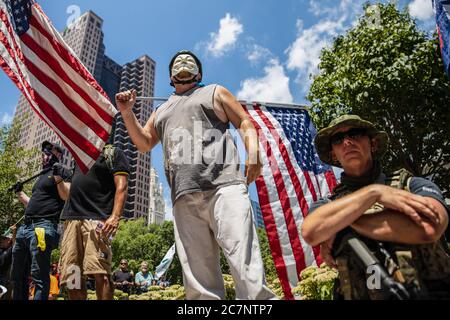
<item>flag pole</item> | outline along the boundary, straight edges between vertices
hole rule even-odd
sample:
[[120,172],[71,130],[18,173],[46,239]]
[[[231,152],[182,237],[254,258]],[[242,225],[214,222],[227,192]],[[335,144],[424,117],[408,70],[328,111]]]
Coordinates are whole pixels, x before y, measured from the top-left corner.
[[[251,106],[255,104],[255,103],[261,105],[269,105],[270,107],[281,108],[289,108],[296,109],[305,110],[309,111],[309,106],[303,105],[304,104],[290,103],[286,103],[264,102],[254,102],[238,101],[242,104],[243,104]],[[158,97],[146,97],[140,96],[135,99],[140,100],[146,100],[151,101],[164,102],[168,100],[168,98]]]

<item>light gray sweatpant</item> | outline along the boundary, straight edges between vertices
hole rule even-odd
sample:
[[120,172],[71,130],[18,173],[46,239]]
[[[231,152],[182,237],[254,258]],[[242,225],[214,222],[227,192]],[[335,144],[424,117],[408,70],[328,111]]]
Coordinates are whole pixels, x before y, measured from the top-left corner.
[[266,285],[264,269],[257,235],[253,220],[247,186],[240,184],[220,188],[212,191],[200,192],[184,195],[176,201],[173,210],[175,229],[176,248],[183,270],[183,277],[187,300],[199,299],[203,300],[224,299],[225,292],[220,263],[220,248],[222,248],[230,267],[235,284],[237,299],[263,300],[277,298]]

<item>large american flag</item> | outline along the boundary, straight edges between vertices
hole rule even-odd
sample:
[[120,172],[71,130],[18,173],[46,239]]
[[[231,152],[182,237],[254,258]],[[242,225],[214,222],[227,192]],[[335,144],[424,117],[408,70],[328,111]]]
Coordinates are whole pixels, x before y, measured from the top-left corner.
[[329,195],[337,183],[332,168],[321,162],[315,149],[313,140],[317,132],[306,109],[254,104],[244,106],[259,134],[263,167],[263,174],[256,182],[260,204],[271,250],[275,265],[286,299],[294,299],[291,290],[298,284],[300,272],[306,267],[320,265],[321,261],[319,249],[310,246],[301,238],[301,227],[311,204],[320,198]]
[[113,120],[117,111],[101,87],[72,51],[35,1],[25,0],[0,0],[0,64],[2,68],[21,91],[33,109],[56,133],[75,159],[82,170],[86,172],[93,165],[100,154],[109,136]]

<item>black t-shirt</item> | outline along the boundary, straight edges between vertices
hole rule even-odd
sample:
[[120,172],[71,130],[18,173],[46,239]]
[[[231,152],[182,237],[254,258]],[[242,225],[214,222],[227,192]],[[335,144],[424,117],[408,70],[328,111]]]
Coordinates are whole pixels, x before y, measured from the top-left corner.
[[[46,174],[40,176],[32,188],[32,195],[25,212],[26,217],[35,218],[58,218],[65,203],[60,197],[57,189],[58,188],[51,170]],[[64,169],[62,178],[66,180],[70,180],[70,175],[68,171]]]
[[123,272],[122,270],[118,270],[114,272],[112,278],[114,282],[122,283],[122,282],[126,281],[132,283],[133,281],[133,277],[130,271],[127,271]]
[[115,148],[113,167],[111,171],[108,167],[103,152],[88,173],[84,175],[77,165],[75,168],[71,181],[70,192],[68,202],[61,216],[62,220],[82,220],[86,219],[99,220],[104,220],[108,219],[112,212],[114,204],[114,200],[116,189],[114,179],[115,175],[129,175],[129,166],[125,154],[119,149]]
[[120,285],[122,284],[117,285],[117,288],[125,293],[129,293],[130,292],[130,288],[133,282],[133,276],[130,271],[123,272],[123,271],[119,269],[113,273],[112,278],[113,282],[120,283],[124,282],[125,281],[129,282],[131,284],[125,285]]

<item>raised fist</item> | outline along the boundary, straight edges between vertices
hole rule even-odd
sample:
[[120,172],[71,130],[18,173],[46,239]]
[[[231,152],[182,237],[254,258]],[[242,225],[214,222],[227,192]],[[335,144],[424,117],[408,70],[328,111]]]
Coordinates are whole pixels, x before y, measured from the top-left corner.
[[136,90],[129,90],[127,91],[121,92],[117,94],[116,95],[116,103],[121,113],[129,111],[131,111],[136,101],[137,94]]

